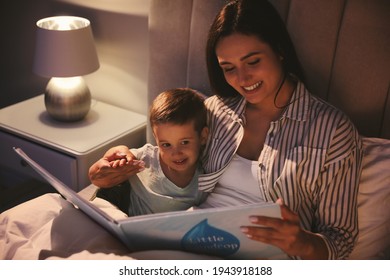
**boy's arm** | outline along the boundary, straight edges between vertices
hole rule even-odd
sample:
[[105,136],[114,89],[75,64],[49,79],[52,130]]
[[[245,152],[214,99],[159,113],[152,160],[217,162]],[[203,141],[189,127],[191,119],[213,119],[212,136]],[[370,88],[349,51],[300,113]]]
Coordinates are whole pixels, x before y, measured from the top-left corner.
[[139,172],[144,168],[142,161],[138,161],[130,151],[128,147],[121,145],[122,146],[117,146],[110,149],[104,154],[103,158],[100,159],[91,166],[89,170],[89,177],[92,183],[97,186],[102,188],[106,188],[114,186],[119,184],[127,180],[130,176],[134,175]]

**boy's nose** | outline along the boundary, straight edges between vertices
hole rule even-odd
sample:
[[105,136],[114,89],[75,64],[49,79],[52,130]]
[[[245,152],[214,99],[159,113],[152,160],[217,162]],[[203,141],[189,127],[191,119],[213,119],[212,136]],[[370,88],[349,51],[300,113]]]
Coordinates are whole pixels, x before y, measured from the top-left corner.
[[172,155],[182,154],[180,153],[182,153],[182,149],[179,147],[173,147],[172,151]]

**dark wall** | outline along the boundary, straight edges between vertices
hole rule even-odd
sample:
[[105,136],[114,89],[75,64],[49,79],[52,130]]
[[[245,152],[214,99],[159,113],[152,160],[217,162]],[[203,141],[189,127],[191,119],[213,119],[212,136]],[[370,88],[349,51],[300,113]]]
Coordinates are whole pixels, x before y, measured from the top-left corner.
[[0,36],[1,40],[0,63],[0,108],[7,106],[25,99],[31,97],[38,95],[48,80],[37,76],[32,73],[32,67],[35,37],[35,21],[50,14],[51,10],[50,1],[36,0],[32,1],[26,0],[13,0],[11,1],[2,1],[0,5]]

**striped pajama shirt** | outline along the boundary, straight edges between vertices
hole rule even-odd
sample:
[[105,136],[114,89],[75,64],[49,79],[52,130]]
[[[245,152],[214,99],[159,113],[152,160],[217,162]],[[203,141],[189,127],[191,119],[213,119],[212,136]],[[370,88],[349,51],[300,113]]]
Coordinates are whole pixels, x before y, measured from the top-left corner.
[[[300,81],[291,99],[291,104],[287,106],[279,120],[271,123],[265,141],[263,149],[258,159],[258,177],[259,187],[266,201],[275,201],[282,197],[286,205],[293,211],[299,214],[302,227],[320,235],[327,245],[330,259],[342,259],[347,257],[352,250],[356,241],[358,233],[357,214],[357,193],[363,153],[361,140],[357,131],[346,115],[337,109],[309,93]],[[207,192],[212,192],[221,176],[236,152],[238,148],[244,132],[246,100],[241,97],[230,98],[223,100],[215,95],[206,100],[209,116],[209,122],[210,136],[202,157],[202,163],[206,173],[199,177],[200,190]]]

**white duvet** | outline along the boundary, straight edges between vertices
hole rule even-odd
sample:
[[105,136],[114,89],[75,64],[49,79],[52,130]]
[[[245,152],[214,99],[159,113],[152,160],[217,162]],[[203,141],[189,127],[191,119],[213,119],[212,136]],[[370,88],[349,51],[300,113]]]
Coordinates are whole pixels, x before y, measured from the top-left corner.
[[[95,260],[106,259],[208,259],[212,257],[176,251],[157,251],[131,252],[119,241],[104,229],[60,196],[59,194],[46,194],[19,205],[0,214],[0,259],[36,260],[41,259],[71,259],[86,260],[91,259]],[[104,200],[97,198],[92,202],[115,218],[122,218],[126,215]]]

